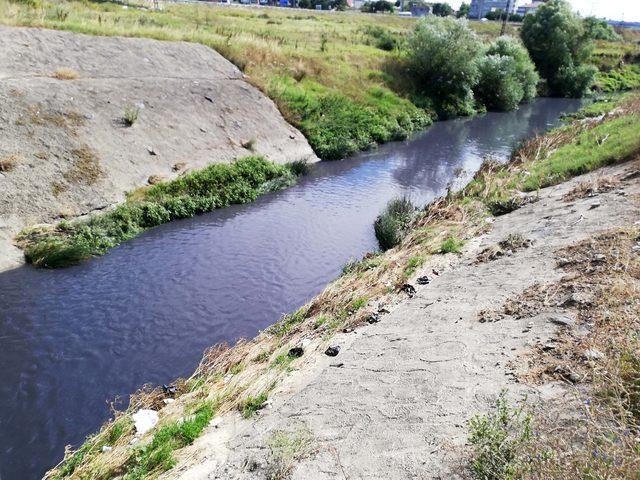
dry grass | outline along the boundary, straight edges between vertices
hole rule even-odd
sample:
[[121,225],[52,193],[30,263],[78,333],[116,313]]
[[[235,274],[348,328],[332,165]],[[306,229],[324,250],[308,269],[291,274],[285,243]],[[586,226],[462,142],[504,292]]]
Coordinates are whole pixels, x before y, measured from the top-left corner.
[[539,383],[558,379],[572,385],[575,401],[556,406],[548,405],[536,414],[537,433],[521,455],[528,461],[526,478],[557,480],[569,478],[609,479],[636,478],[640,468],[640,347],[636,333],[640,330],[640,230],[636,227],[604,233],[557,252],[558,265],[567,274],[557,283],[534,286],[504,305],[502,313],[517,317],[531,317],[542,311],[554,310],[576,316],[577,327],[589,333],[577,335],[573,328],[562,328],[553,342],[538,346],[535,352],[526,360],[527,366],[520,376],[521,381]]
[[613,190],[619,183],[618,179],[607,176],[600,176],[593,180],[579,183],[573,190],[564,195],[563,199],[568,202],[587,197],[590,197]]
[[86,145],[76,149],[71,152],[73,159],[73,165],[62,175],[66,180],[71,183],[86,185],[92,185],[96,183],[98,179],[105,174],[100,165],[99,159],[96,152]]
[[50,74],[49,76],[56,79],[61,80],[74,80],[79,78],[79,74],[74,70],[66,68],[60,68]]
[[19,158],[17,154],[12,154],[0,159],[0,173],[6,173],[14,170],[17,165]]

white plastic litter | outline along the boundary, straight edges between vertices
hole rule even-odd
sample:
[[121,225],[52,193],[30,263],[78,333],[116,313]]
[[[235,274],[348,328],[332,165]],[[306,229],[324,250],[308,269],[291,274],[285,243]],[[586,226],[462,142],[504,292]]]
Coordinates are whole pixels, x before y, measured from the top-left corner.
[[135,424],[136,431],[138,435],[143,435],[150,430],[153,429],[158,422],[159,419],[157,411],[146,409],[142,409],[132,415],[132,419],[134,420]]

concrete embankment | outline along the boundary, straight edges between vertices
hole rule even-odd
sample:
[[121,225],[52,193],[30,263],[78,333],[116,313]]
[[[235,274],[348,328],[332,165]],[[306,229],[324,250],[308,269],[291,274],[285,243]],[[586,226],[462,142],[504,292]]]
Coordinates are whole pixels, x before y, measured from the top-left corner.
[[230,162],[237,158],[258,154],[278,163],[317,159],[303,135],[285,121],[272,101],[247,82],[237,68],[212,49],[196,44],[113,37],[99,37],[39,29],[0,27],[0,121],[3,141],[0,147],[0,271],[21,263],[22,253],[12,244],[15,233],[30,225],[83,215],[123,201],[126,193],[151,182],[174,178],[183,173],[216,162]]

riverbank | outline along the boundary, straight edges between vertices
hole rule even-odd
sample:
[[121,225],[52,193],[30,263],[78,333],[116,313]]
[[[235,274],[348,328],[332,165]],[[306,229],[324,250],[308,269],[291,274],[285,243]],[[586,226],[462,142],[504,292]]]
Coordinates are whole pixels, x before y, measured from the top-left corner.
[[[385,368],[342,368],[350,362],[372,364],[382,348],[395,355],[407,345],[432,345],[429,329],[435,320],[430,314],[426,330],[415,328],[433,305],[443,313],[437,321],[443,337],[450,338],[450,328],[458,328],[476,346],[459,359],[446,357],[454,346],[434,343],[433,359],[420,360],[405,376],[404,365],[418,360],[412,355],[389,358],[384,365],[398,365],[388,371],[390,386],[404,378],[408,385],[427,385],[436,390],[458,385],[475,402],[474,391],[465,389],[466,380],[450,383],[451,374],[473,372],[494,362],[477,361],[480,347],[492,344],[477,340],[478,305],[499,305],[508,293],[536,280],[522,265],[520,257],[504,253],[526,245],[514,236],[501,247],[503,259],[516,271],[505,275],[492,262],[483,262],[476,273],[468,262],[480,252],[480,244],[494,246],[513,233],[541,240],[523,251],[540,271],[538,278],[553,278],[553,264],[547,244],[561,246],[602,229],[625,224],[638,215],[633,206],[634,182],[625,178],[627,164],[607,172],[625,183],[626,197],[611,191],[596,209],[590,207],[591,198],[581,199],[579,208],[563,202],[562,196],[593,176],[580,179],[527,196],[518,193],[534,183],[529,174],[534,171],[535,185],[552,185],[589,170],[632,157],[639,150],[638,135],[629,135],[638,126],[637,99],[633,96],[620,105],[598,106],[609,114],[573,121],[570,126],[526,143],[509,167],[486,166],[467,189],[433,203],[427,208],[401,246],[383,254],[369,256],[345,270],[345,274],[301,310],[286,317],[252,341],[230,348],[214,347],[190,380],[177,382],[175,393],[157,390],[136,395],[128,412],[120,415],[49,475],[53,478],[72,475],[102,478],[124,471],[140,476],[162,472],[178,463],[177,475],[189,469],[194,478],[221,469],[233,470],[249,464],[271,469],[282,460],[289,469],[301,454],[261,460],[264,454],[292,451],[287,445],[303,445],[323,469],[341,453],[347,436],[327,430],[328,436],[308,425],[281,435],[275,419],[284,418],[281,408],[293,409],[292,415],[303,418],[298,408],[326,396],[329,402],[323,411],[347,415],[362,403],[365,419],[377,411],[393,424],[405,417],[384,413],[386,407],[396,408],[395,388],[388,400],[374,396],[387,391],[379,380]],[[212,407],[217,417],[192,447],[182,448],[194,439],[185,436],[175,427],[185,415]],[[142,447],[130,446],[131,439],[137,437],[130,416],[141,407],[160,409],[160,429],[137,440]],[[498,383],[489,383],[482,402],[466,405],[465,413],[480,412],[491,403],[491,390],[506,382],[503,365],[486,374]],[[452,285],[462,281],[467,289],[469,275],[477,280],[478,295],[467,309],[455,310],[471,301],[460,299]],[[443,381],[437,383],[425,365],[444,365],[453,360],[464,362],[460,368],[443,372]],[[450,237],[466,243],[463,256],[438,254]],[[390,460],[389,469],[404,463],[412,447],[424,461],[424,444],[399,448],[396,465]],[[527,337],[519,334],[511,350],[503,350],[506,356],[524,352]],[[331,402],[343,404],[344,385],[353,387],[353,400],[345,411]],[[491,209],[505,205],[517,211],[493,219]],[[452,414],[442,428],[463,424],[467,417]],[[234,434],[248,431],[259,432],[255,445]],[[365,356],[357,345],[359,336],[374,342]],[[506,323],[489,325],[488,338],[499,336]],[[404,328],[413,341],[394,340],[396,327]],[[328,345],[342,346],[335,359],[322,354]],[[388,325],[390,338],[366,333]],[[501,281],[492,287],[484,277],[486,268]],[[429,421],[407,423],[416,426],[433,424],[433,409],[426,410]],[[233,411],[239,409],[247,419],[259,412],[258,421],[240,420]],[[322,393],[304,395],[313,380]],[[364,468],[356,457],[350,457],[348,468]],[[418,286],[414,279],[427,275],[430,285]],[[444,442],[429,449],[445,453]],[[363,438],[377,438],[372,431],[362,431]],[[389,450],[389,441],[381,437],[379,445]],[[428,375],[419,383],[411,375]],[[570,228],[575,216],[581,228]],[[541,322],[541,334],[552,324]],[[433,289],[442,289],[442,295],[431,295]],[[415,297],[425,299],[416,309]],[[424,405],[425,398],[418,396],[413,399]],[[353,425],[370,424],[362,418]],[[520,231],[506,231],[517,224]],[[511,287],[504,279],[516,279]],[[521,323],[508,324],[522,330]],[[363,333],[340,333],[345,329]],[[340,448],[331,447],[339,438]],[[341,374],[347,383],[337,380]]]
[[285,121],[274,103],[246,81],[238,69],[213,50],[197,44],[136,39],[96,37],[58,31],[2,26],[0,30],[0,53],[5,60],[0,68],[0,118],[4,127],[0,158],[0,271],[18,266],[23,261],[13,239],[24,228],[42,224],[56,224],[79,217],[102,215],[127,199],[128,194],[143,187],[176,179],[216,163],[226,164],[243,157],[260,156],[279,165],[303,160],[314,162],[317,158],[303,135]]

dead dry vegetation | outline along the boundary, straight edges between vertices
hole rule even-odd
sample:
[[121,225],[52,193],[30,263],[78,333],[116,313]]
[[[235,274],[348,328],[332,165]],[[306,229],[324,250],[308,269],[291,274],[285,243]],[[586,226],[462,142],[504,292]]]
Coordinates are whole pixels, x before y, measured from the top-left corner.
[[[556,311],[565,322],[554,340],[538,346],[519,368],[521,381],[539,383],[559,380],[569,385],[573,400],[559,405],[533,406],[525,403],[511,410],[499,401],[497,412],[484,418],[483,430],[474,423],[474,441],[481,437],[489,455],[475,454],[474,465],[480,473],[494,472],[496,478],[529,478],[542,479],[587,478],[591,479],[636,478],[640,468],[640,346],[637,338],[640,327],[640,229],[636,226],[607,232],[556,252],[557,265],[566,273],[558,282],[536,285],[506,303],[499,313],[518,318],[530,318],[541,312]],[[505,448],[494,445],[497,431],[497,437],[508,438],[514,448],[505,456]],[[529,419],[523,423],[515,420],[524,410]],[[499,426],[496,421],[501,415],[503,423]]]

